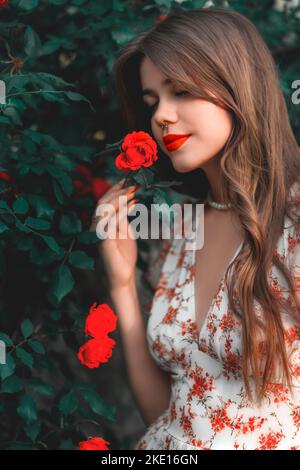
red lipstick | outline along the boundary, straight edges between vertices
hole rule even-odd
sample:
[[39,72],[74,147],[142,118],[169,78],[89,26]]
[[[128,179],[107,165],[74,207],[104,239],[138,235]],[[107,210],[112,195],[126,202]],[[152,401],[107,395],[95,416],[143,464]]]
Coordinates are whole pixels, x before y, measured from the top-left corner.
[[191,135],[192,134],[170,134],[164,137],[163,138],[164,142],[168,151],[174,151],[178,149]]

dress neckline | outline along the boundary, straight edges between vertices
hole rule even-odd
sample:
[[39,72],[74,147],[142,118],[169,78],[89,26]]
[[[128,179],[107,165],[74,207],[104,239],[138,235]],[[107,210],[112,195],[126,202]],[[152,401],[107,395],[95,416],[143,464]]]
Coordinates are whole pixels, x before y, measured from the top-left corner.
[[[214,305],[215,300],[220,293],[222,287],[225,282],[225,275],[229,265],[233,262],[240,252],[246,239],[243,239],[232,257],[227,265],[217,289],[216,293],[213,297],[202,323],[199,330],[197,323],[196,314],[195,289],[195,282],[196,276],[193,277],[191,284],[191,314],[192,320],[196,327],[196,331],[198,343],[199,343],[202,336],[203,336],[203,332],[206,326],[212,310]],[[196,242],[195,238],[192,243],[193,243],[191,259],[191,264],[194,268],[195,273],[195,261],[196,249],[193,248]]]

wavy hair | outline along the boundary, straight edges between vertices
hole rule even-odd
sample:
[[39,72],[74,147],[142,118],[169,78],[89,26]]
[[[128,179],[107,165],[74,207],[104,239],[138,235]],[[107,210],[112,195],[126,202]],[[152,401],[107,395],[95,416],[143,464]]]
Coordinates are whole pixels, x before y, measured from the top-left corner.
[[[285,310],[299,321],[300,307],[291,273],[276,253],[278,238],[282,232],[286,215],[299,228],[299,197],[289,198],[293,184],[299,189],[300,179],[300,150],[291,127],[286,104],[280,85],[275,62],[267,46],[253,23],[244,16],[229,9],[214,8],[173,11],[163,20],[148,30],[141,33],[122,48],[113,68],[113,75],[121,110],[130,130],[149,129],[149,111],[142,99],[139,69],[142,58],[146,56],[177,86],[182,87],[193,95],[223,106],[233,115],[233,130],[222,152],[220,163],[222,180],[221,191],[222,200],[232,203],[232,208],[238,216],[246,235],[245,242],[239,254],[227,269],[225,278],[231,310],[242,319],[242,370],[247,396],[252,402],[253,398],[249,380],[251,373],[254,380],[255,401],[261,403],[269,382],[275,381],[277,368],[291,390],[292,386],[288,357],[285,345],[281,311]],[[269,282],[268,275],[272,263],[281,271],[286,280],[289,294],[288,298],[276,295]],[[204,200],[209,188],[208,180],[200,168],[193,181],[198,196],[201,189],[200,202]],[[263,319],[256,314],[255,301],[259,304],[263,313]],[[263,332],[263,353],[260,339]],[[172,177],[172,171],[170,167],[166,170]]]

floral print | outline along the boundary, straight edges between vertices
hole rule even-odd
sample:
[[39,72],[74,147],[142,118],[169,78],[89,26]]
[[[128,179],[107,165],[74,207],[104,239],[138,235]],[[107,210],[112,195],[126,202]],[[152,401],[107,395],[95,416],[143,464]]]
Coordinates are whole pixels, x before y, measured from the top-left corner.
[[[292,368],[292,391],[283,383],[270,383],[261,406],[249,402],[245,390],[242,374],[242,342],[241,321],[229,307],[226,287],[223,279],[209,309],[199,333],[196,328],[194,305],[195,249],[185,249],[185,238],[165,242],[159,258],[152,266],[158,278],[147,325],[147,339],[152,357],[163,370],[170,373],[172,389],[169,406],[146,431],[135,446],[134,450],[176,450],[213,450],[222,449],[243,450],[300,449],[300,325],[286,314],[282,314],[286,345]],[[277,253],[294,276],[295,286],[299,291],[300,259],[300,235],[299,224],[294,226],[287,216],[278,240]],[[270,282],[277,294],[289,298],[285,280],[274,264],[270,272]],[[253,378],[249,376],[250,386],[254,388]],[[242,243],[233,258],[242,250]],[[259,305],[255,304],[255,309],[259,314]]]

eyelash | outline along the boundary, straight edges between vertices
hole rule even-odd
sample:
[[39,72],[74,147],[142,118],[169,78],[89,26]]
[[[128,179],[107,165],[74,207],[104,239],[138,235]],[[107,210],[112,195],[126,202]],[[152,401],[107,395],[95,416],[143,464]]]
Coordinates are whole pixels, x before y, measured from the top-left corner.
[[[177,96],[185,95],[189,93],[187,91],[183,91],[181,92],[175,92],[173,93]],[[150,106],[150,105],[146,107],[148,107],[150,111],[154,111],[153,110],[157,105],[157,103],[153,104],[155,105]]]

